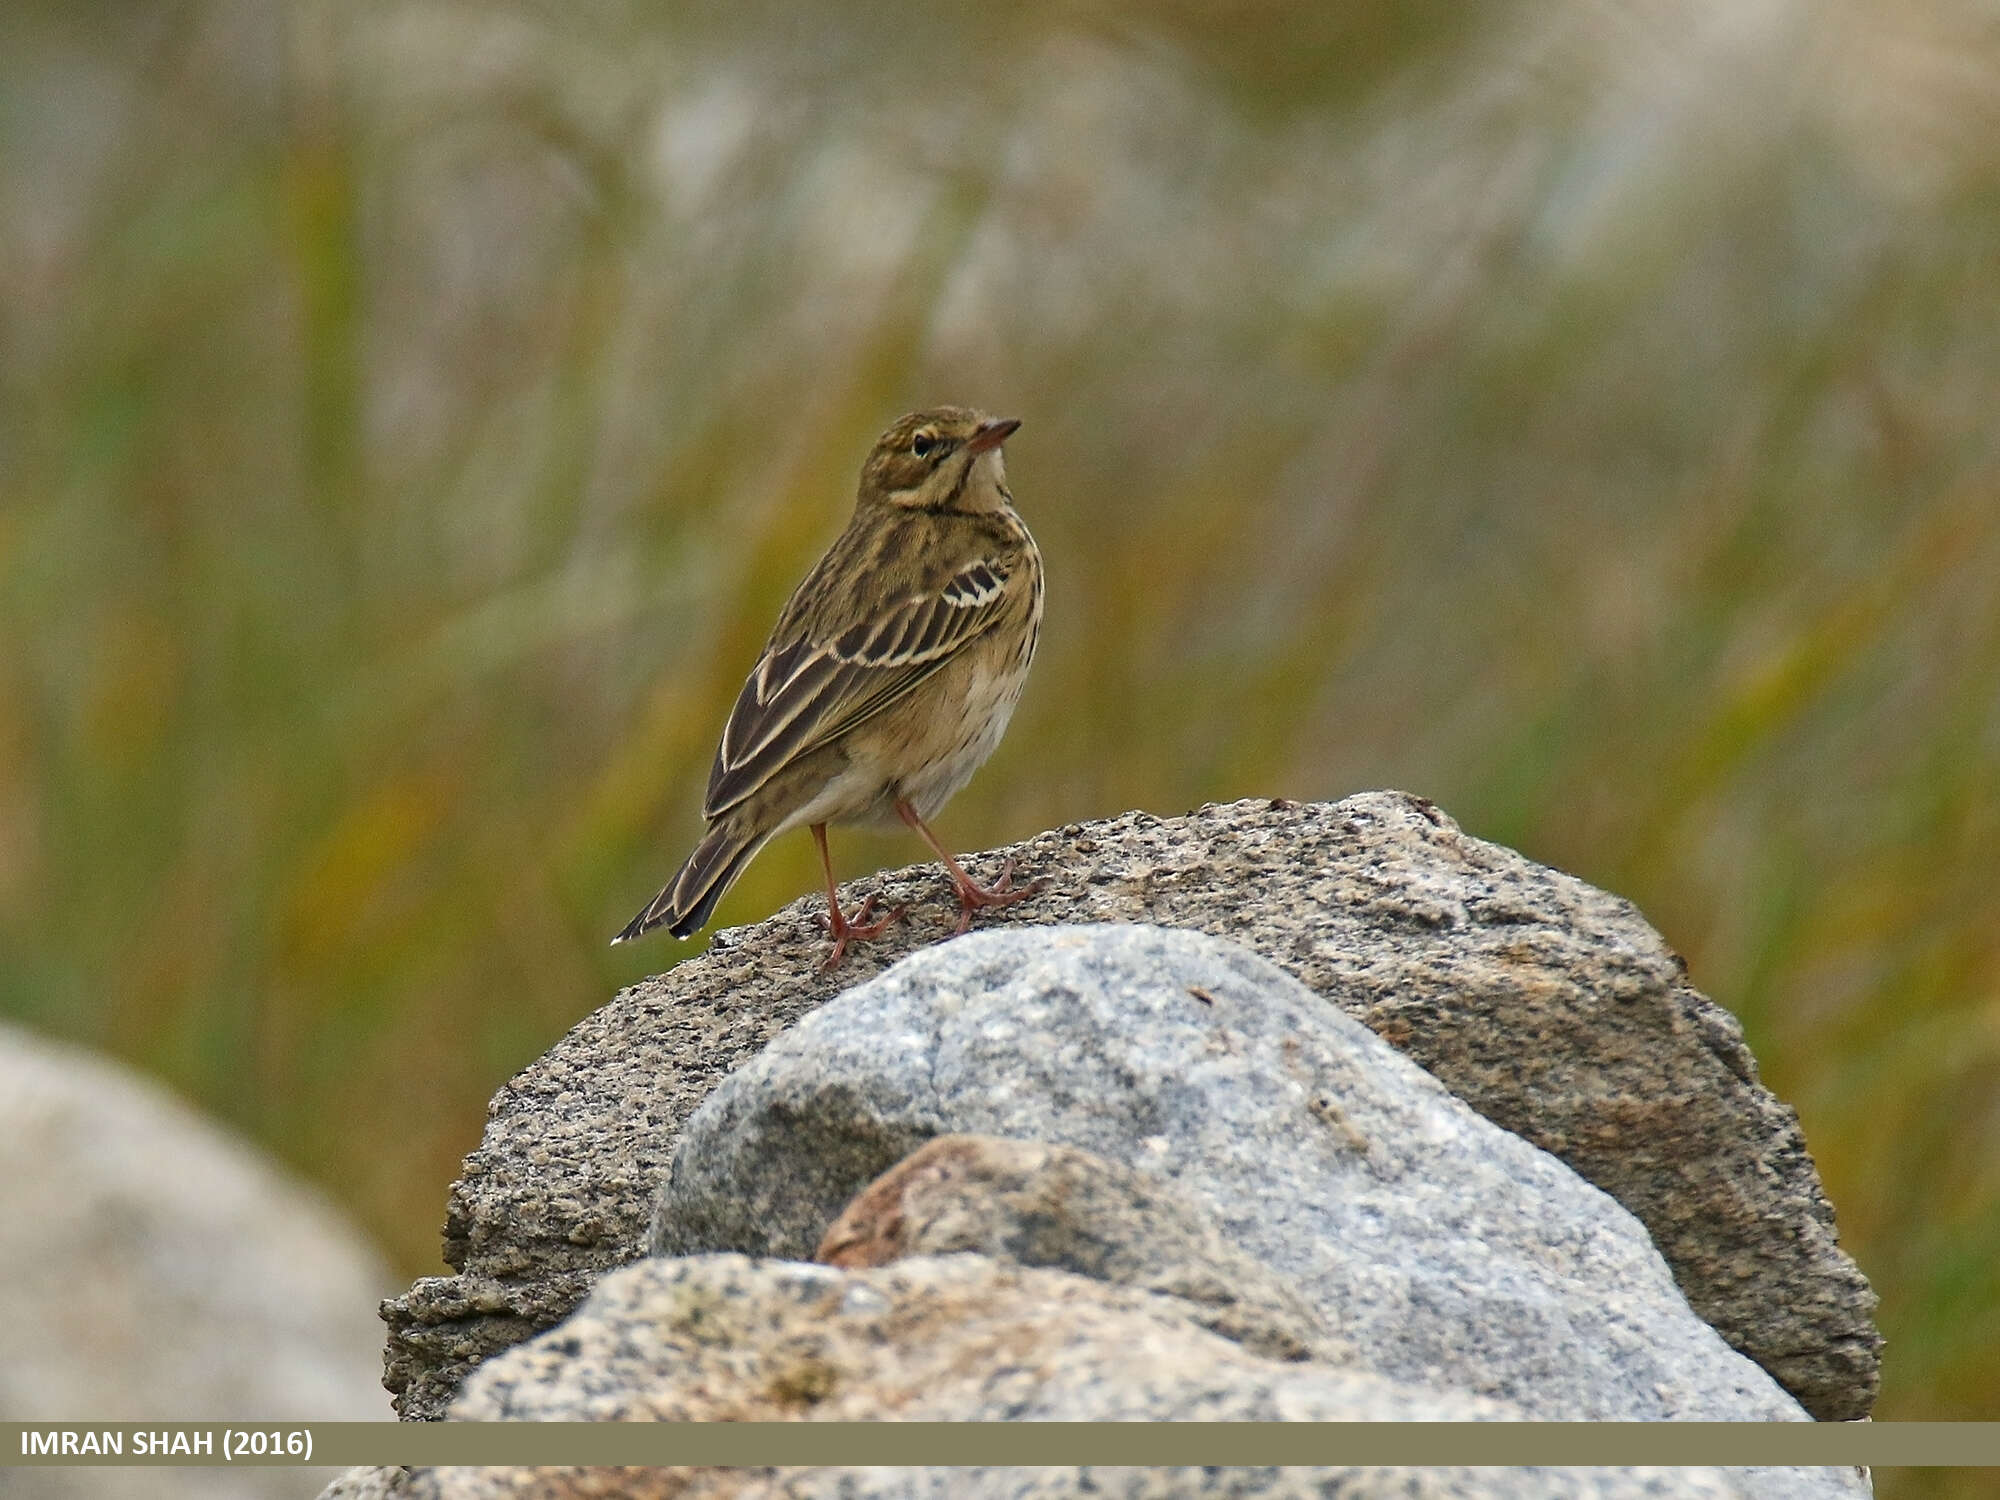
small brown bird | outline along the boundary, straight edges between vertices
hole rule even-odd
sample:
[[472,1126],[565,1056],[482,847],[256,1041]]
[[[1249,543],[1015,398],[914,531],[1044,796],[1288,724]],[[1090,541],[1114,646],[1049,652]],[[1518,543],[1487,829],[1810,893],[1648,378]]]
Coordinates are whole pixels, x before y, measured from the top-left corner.
[[993,752],[1017,703],[1036,644],[1044,604],[1041,558],[1006,486],[1001,447],[1020,423],[948,406],[904,416],[881,436],[863,466],[855,509],[845,530],[789,599],[723,730],[703,808],[708,830],[671,882],[613,941],[627,942],[660,925],[685,938],[704,925],[724,892],[768,839],[801,823],[811,829],[826,873],[833,966],[853,940],[872,938],[905,913],[901,907],[871,922],[873,895],[851,916],[841,911],[826,840],[827,825],[909,825],[943,861],[958,894],[962,934],[978,909],[1018,902],[1037,887],[1012,888],[1012,862],[990,889],[973,882],[926,823]]

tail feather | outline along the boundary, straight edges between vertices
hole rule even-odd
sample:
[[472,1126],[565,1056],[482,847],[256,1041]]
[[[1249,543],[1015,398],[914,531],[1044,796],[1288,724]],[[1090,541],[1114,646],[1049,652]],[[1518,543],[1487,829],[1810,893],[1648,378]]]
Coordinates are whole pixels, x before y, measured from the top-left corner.
[[663,924],[677,937],[686,938],[706,924],[716,904],[748,863],[767,841],[770,834],[733,827],[725,823],[710,829],[668,885],[612,941],[613,945],[630,941]]

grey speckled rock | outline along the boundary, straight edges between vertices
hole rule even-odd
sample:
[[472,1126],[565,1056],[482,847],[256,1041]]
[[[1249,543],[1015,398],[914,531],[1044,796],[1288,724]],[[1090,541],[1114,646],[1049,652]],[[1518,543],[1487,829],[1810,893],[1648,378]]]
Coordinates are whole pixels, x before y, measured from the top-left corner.
[[1235,1467],[1071,1468],[1039,1467],[704,1469],[454,1469],[356,1472],[397,1475],[397,1488],[325,1492],[322,1500],[750,1500],[1094,1500],[1456,1500],[1751,1500],[1818,1500],[1848,1492],[1823,1487],[1807,1472],[1680,1468],[1247,1468]]
[[985,932],[915,954],[807,1018],[726,1080],[685,1126],[659,1206],[652,1248],[668,1255],[727,1250],[804,1260],[860,1188],[929,1136],[962,1131],[1068,1144],[1172,1180],[1217,1215],[1228,1238],[1291,1281],[1378,1374],[1504,1399],[1549,1420],[1803,1420],[1798,1404],[1691,1312],[1640,1223],[1553,1158],[1484,1120],[1376,1036],[1249,950],[1202,935],[1137,925]]
[[[482,1365],[450,1414],[464,1420],[985,1420],[1512,1420],[1522,1413],[1497,1403],[1312,1364],[1269,1362],[1191,1325],[1180,1301],[1061,1273],[1004,1266],[982,1256],[952,1255],[857,1272],[723,1255],[653,1262],[609,1274],[567,1324]],[[1344,1500],[1753,1500],[1832,1500],[1866,1493],[1851,1471],[1165,1468],[743,1469],[558,1470],[418,1469],[390,1493],[411,1500],[471,1500],[757,1496],[855,1500],[1027,1500],[1031,1497],[1340,1497]]]
[[1010,1264],[1059,1270],[1175,1297],[1198,1324],[1269,1358],[1355,1363],[1355,1352],[1332,1337],[1316,1313],[1288,1284],[1225,1237],[1209,1213],[1165,1181],[1071,1147],[970,1135],[947,1135],[932,1141],[881,1175],[848,1205],[821,1241],[815,1260],[844,1268],[877,1267],[910,1257],[974,1252]]
[[319,1500],[388,1500],[411,1493],[409,1471],[401,1466],[366,1466],[349,1469],[333,1480],[321,1493]]
[[[1365,793],[1330,804],[1240,802],[1166,820],[1138,812],[1050,832],[967,864],[988,879],[1007,855],[1044,891],[981,925],[1142,921],[1211,932],[1249,945],[1408,1053],[1481,1113],[1561,1157],[1645,1221],[1694,1308],[1826,1420],[1866,1415],[1877,1387],[1879,1342],[1868,1283],[1835,1243],[1833,1220],[1791,1111],[1762,1088],[1735,1021],[1688,986],[1677,958],[1628,903],[1461,831],[1429,803],[1397,793]],[[388,1380],[404,1416],[438,1416],[472,1363],[565,1316],[600,1272],[636,1256],[658,1182],[681,1125],[724,1075],[826,999],[950,929],[949,889],[933,864],[859,881],[845,892],[914,903],[909,919],[821,976],[820,896],[808,896],[755,926],[718,934],[708,951],[618,995],[500,1091],[448,1208],[445,1255],[460,1274],[423,1280],[389,1306]]]
[[1178,1300],[1056,1271],[1007,1266],[973,1255],[915,1258],[861,1271],[719,1255],[640,1263],[604,1278],[581,1310],[558,1328],[481,1366],[450,1412],[458,1420],[873,1420],[892,1413],[902,1420],[1519,1420],[1521,1409],[1463,1394],[1403,1385],[1377,1375],[1266,1359],[1195,1326]]

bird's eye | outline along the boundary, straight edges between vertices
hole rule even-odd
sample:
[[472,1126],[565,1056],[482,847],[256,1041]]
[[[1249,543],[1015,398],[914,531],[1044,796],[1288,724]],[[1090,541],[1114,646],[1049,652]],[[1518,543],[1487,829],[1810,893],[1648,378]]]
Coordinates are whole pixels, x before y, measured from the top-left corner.
[[911,441],[911,450],[914,455],[920,458],[927,457],[938,445],[939,440],[930,433],[918,433]]

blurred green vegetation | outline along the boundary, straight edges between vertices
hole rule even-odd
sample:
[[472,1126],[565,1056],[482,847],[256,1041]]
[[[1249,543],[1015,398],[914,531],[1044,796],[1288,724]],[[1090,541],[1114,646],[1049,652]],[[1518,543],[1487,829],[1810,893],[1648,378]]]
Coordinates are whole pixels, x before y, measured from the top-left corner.
[[[139,1062],[328,1186],[416,1273],[434,1267],[444,1191],[494,1089],[618,986],[685,955],[672,941],[605,947],[685,852],[718,725],[780,600],[843,520],[866,444],[901,409],[951,399],[1026,418],[1009,470],[1051,570],[1043,653],[1008,741],[941,823],[967,849],[1121,809],[1398,786],[1434,797],[1469,828],[1633,898],[1747,1027],[1771,1087],[1795,1106],[1890,1338],[1881,1417],[2000,1418],[2000,26],[1977,0],[1671,0],[1639,7],[1147,3],[892,6],[364,3],[83,5],[17,0],[0,29],[0,1011]],[[768,850],[721,908],[722,923],[750,921],[815,885],[804,836]],[[834,849],[847,874],[918,859],[913,841],[846,835]],[[1954,1478],[1906,1470],[1883,1493],[1945,1494]]]

